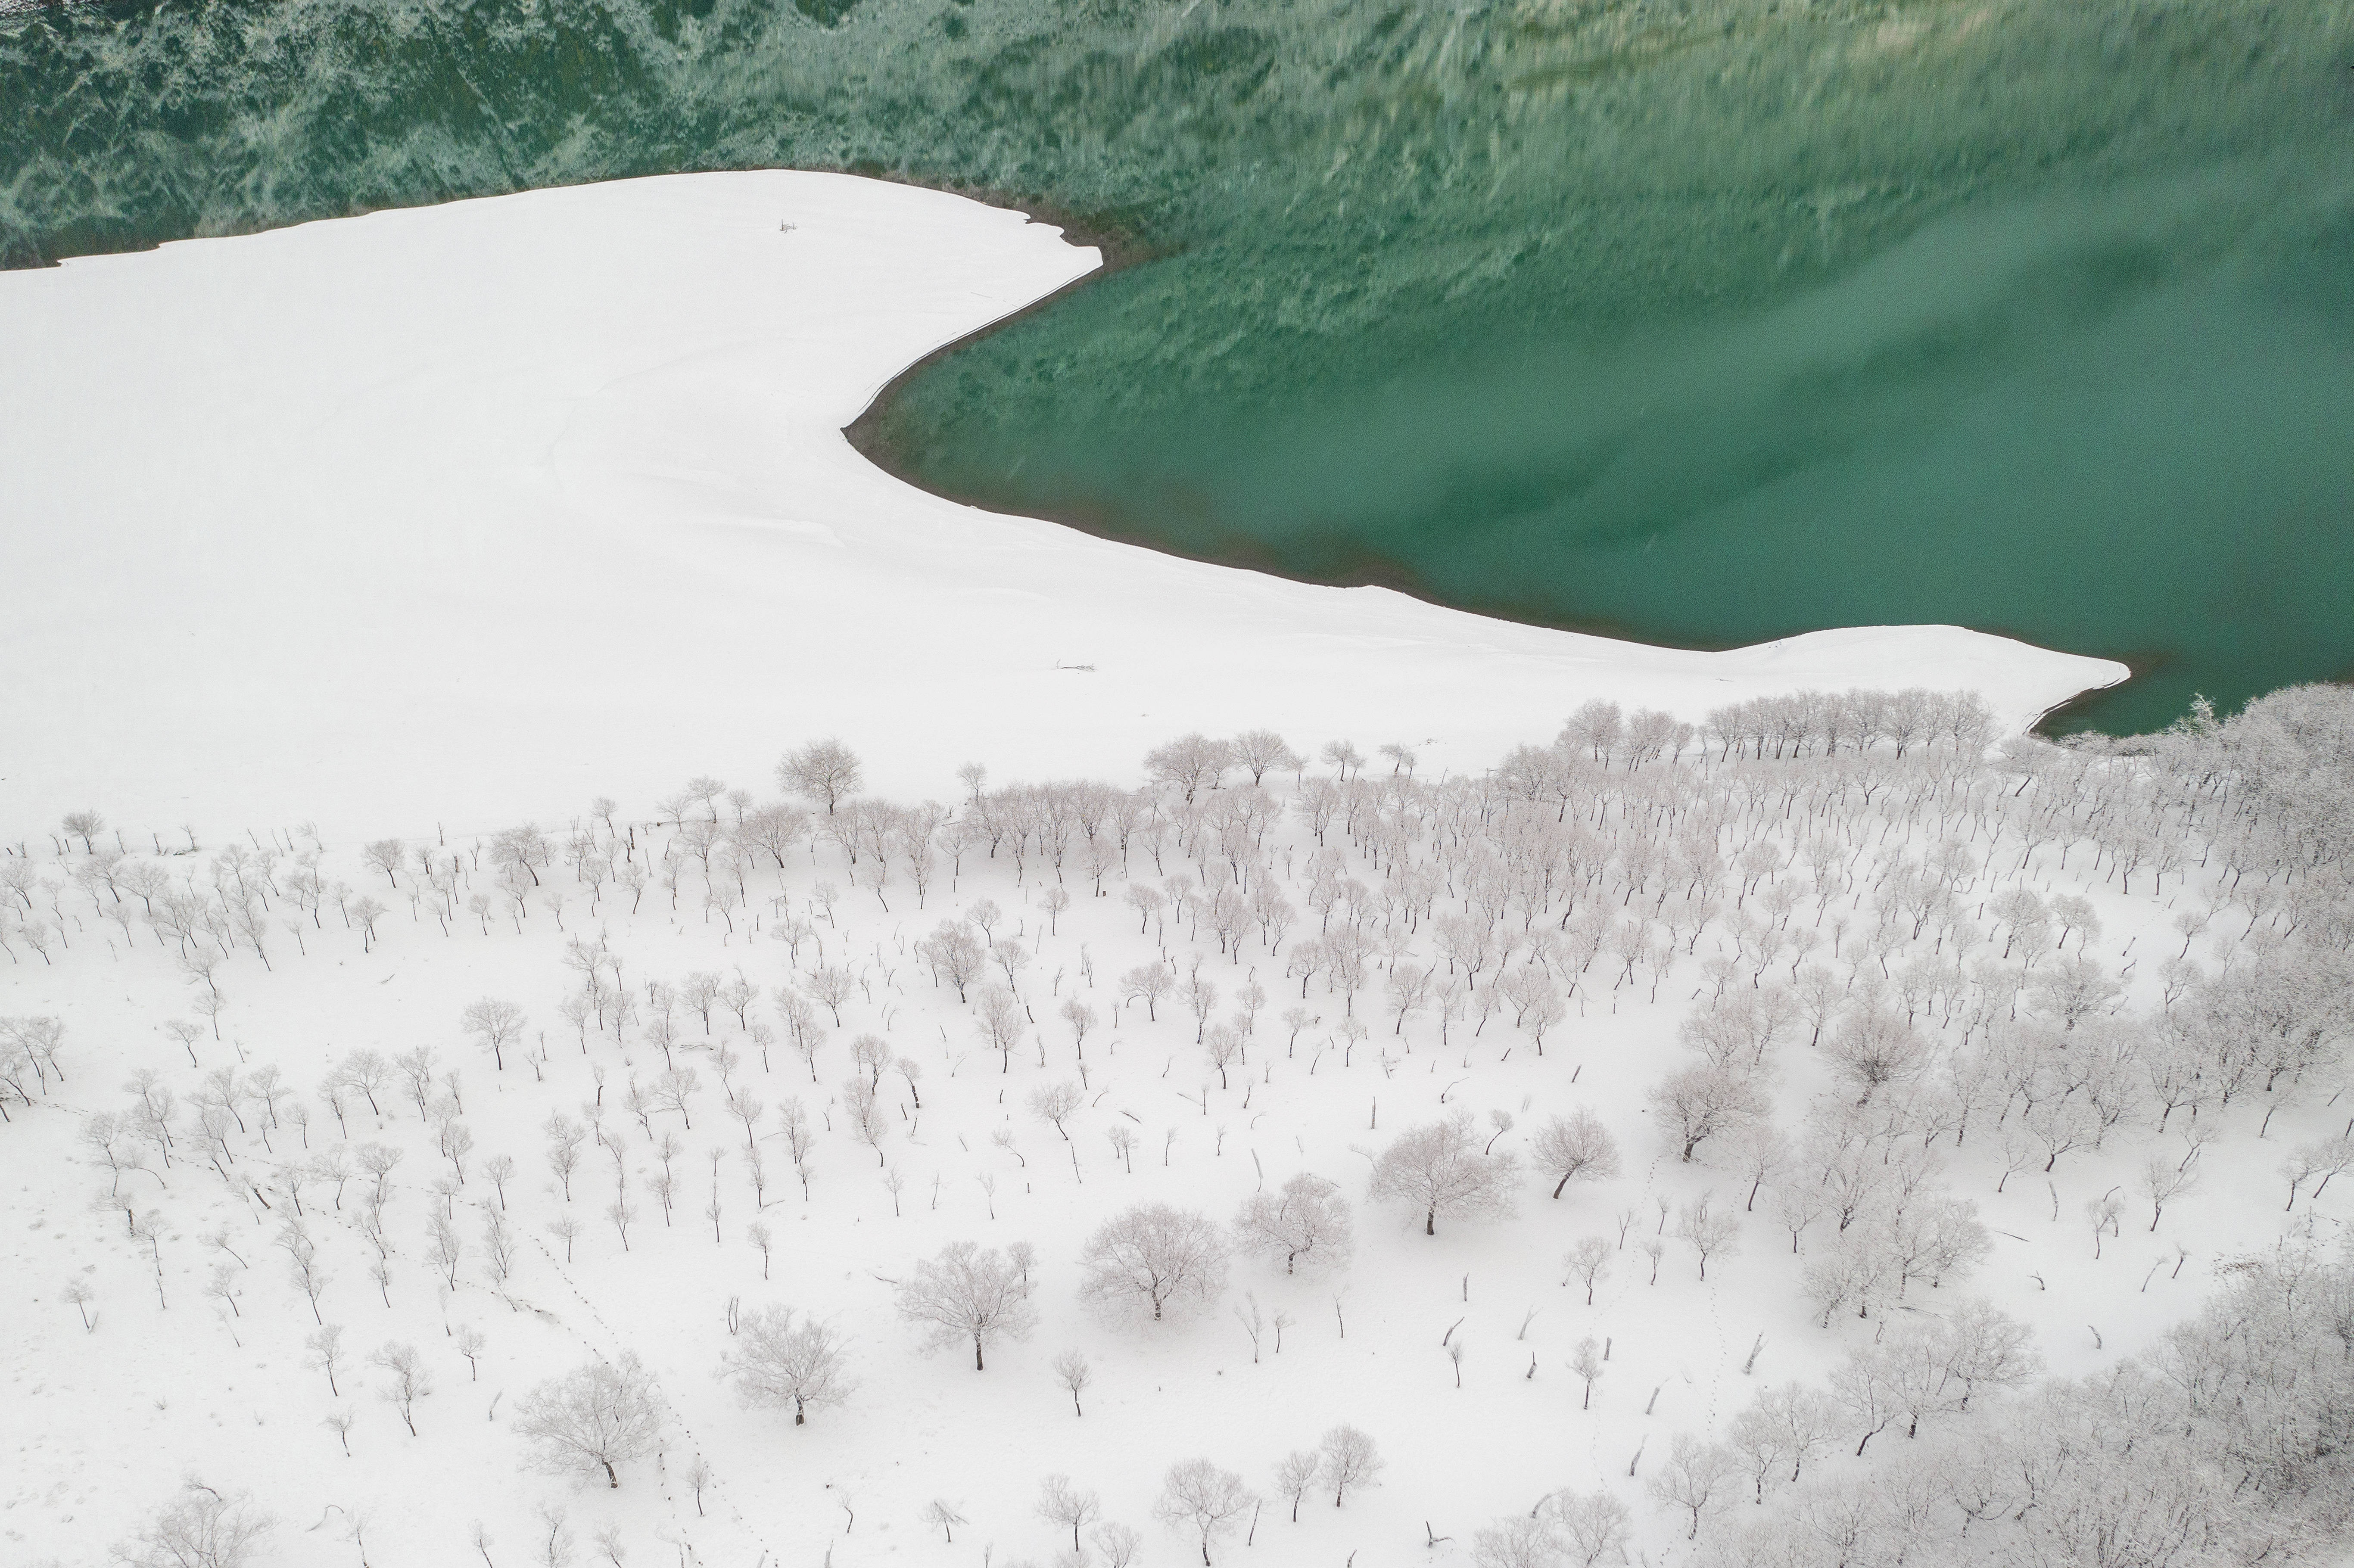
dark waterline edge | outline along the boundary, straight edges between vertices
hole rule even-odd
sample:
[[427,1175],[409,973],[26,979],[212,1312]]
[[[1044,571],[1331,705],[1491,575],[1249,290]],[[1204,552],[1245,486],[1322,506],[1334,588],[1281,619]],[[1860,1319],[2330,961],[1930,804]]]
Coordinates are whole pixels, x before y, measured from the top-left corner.
[[[1087,285],[1130,267],[1180,253],[1182,246],[1154,244],[1112,214],[1077,211],[1044,197],[999,187],[935,179],[863,161],[841,165],[753,164],[579,180],[377,207],[362,205],[298,223],[352,218],[547,189],[572,188],[683,174],[771,172],[837,174],[946,194],[1023,215],[1028,222],[1055,227],[1069,244],[1097,249],[1102,263],[1033,302],[924,354],[885,382],[842,433],[861,456],[897,480],[956,503],[1002,513],[993,498],[919,481],[882,427],[892,405],[913,379],[937,363],[1044,310]],[[1256,541],[1229,535],[1215,552],[1182,549],[1119,526],[1109,514],[1066,507],[1026,510],[1018,514],[1102,539],[1181,558],[1319,588],[1379,587],[1436,608],[1519,624],[1679,652],[1723,652],[1777,640],[1775,636],[1744,641],[1681,641],[1640,634],[1607,616],[1563,619],[1503,599],[1474,610],[1438,596],[1421,574],[1392,556],[1361,546],[1352,547],[1350,562],[1340,570],[1314,575],[1287,568]],[[2086,688],[2039,715],[2026,732],[2052,741],[2069,732],[2052,727],[2164,663],[2163,656],[2093,654],[2127,664],[2128,675],[2109,684]],[[37,254],[28,260],[0,258],[0,270],[45,270],[84,256],[140,254],[187,239],[232,238],[274,231],[281,224],[159,238],[68,256]],[[2039,647],[2043,644],[1998,626],[1965,628]],[[1785,638],[1840,628],[1806,628],[1777,634]]]
[[[1352,546],[1348,562],[1338,570],[1312,575],[1287,567],[1255,540],[1229,533],[1214,550],[1188,549],[1140,535],[1119,524],[1110,511],[1066,506],[1025,509],[1017,514],[1095,537],[1180,558],[1320,588],[1380,587],[1429,606],[1506,622],[1667,650],[1722,653],[1817,631],[1849,628],[1806,628],[1744,641],[1680,641],[1638,634],[1625,623],[1606,617],[1559,618],[1503,599],[1475,609],[1451,602],[1433,591],[1424,575],[1383,552]],[[1087,285],[1133,265],[1178,252],[1178,247],[1151,247],[1122,225],[1007,191],[930,182],[892,172],[852,167],[842,172],[953,195],[1023,213],[1030,222],[1054,224],[1071,243],[1097,248],[1104,263],[1024,306],[930,351],[888,379],[841,433],[861,455],[896,480],[959,504],[1005,514],[997,498],[919,480],[902,448],[883,429],[893,403],[917,376],[942,360],[1052,306]],[[2114,682],[2084,688],[2035,717],[2025,732],[2053,742],[2074,731],[2055,727],[2168,662],[2165,654],[2147,652],[2126,655],[2097,652],[2078,655],[2125,663],[2128,673]],[[2041,649],[2045,644],[2001,626],[1952,623]]]

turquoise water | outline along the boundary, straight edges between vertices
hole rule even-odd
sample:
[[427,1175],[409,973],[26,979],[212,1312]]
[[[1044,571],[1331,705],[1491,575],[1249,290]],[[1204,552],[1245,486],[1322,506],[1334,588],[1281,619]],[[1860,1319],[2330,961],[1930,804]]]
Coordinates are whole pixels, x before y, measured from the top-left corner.
[[2062,721],[2150,728],[2202,692],[2222,703],[2354,666],[2348,518],[2354,493],[2354,16],[2344,4],[1047,4],[1028,0],[801,0],[801,5],[355,4],[90,6],[0,25],[0,255],[14,263],[467,195],[683,168],[848,167],[1043,203],[1117,248],[1119,270],[917,372],[855,433],[866,450],[932,488],[1179,551],[1330,581],[1383,580],[1465,608],[1706,647],[1862,621],[1952,620],[2130,661],[2143,674]]

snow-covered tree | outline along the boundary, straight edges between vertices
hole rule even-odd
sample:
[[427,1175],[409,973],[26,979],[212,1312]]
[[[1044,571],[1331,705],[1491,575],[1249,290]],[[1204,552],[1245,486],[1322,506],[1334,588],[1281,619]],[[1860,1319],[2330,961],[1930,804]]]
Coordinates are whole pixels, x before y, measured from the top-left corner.
[[1172,1529],[1195,1537],[1205,1568],[1214,1568],[1212,1547],[1230,1533],[1258,1499],[1238,1474],[1219,1468],[1206,1457],[1180,1462],[1169,1469],[1154,1512]]
[[1153,749],[1146,758],[1146,772],[1155,782],[1179,791],[1188,803],[1200,792],[1218,789],[1225,773],[1238,762],[1233,745],[1193,733]]
[[1631,1514],[1624,1502],[1606,1491],[1579,1494],[1564,1491],[1548,1498],[1544,1510],[1562,1534],[1565,1561],[1580,1568],[1594,1568],[1598,1563],[1622,1561],[1631,1531]]
[[1075,1487],[1066,1475],[1048,1475],[1041,1483],[1041,1495],[1035,1510],[1040,1518],[1071,1531],[1074,1554],[1083,1551],[1080,1532],[1085,1526],[1098,1517],[1102,1510],[1097,1493]]
[[113,1547],[114,1561],[127,1568],[249,1568],[275,1526],[274,1519],[255,1508],[243,1493],[226,1495],[192,1478],[179,1494],[151,1516],[129,1541]]
[[652,1377],[632,1352],[613,1361],[588,1361],[563,1377],[540,1383],[517,1404],[515,1429],[532,1446],[534,1464],[549,1472],[604,1477],[610,1488],[619,1488],[618,1466],[652,1452],[659,1440],[662,1417]]
[[493,1052],[495,1068],[504,1071],[503,1049],[519,1039],[526,1022],[523,1010],[513,1002],[484,997],[468,1005],[461,1017],[461,1026],[485,1048]]
[[1702,1144],[1711,1138],[1744,1125],[1766,1110],[1766,1099],[1748,1075],[1734,1070],[1701,1065],[1682,1069],[1670,1075],[1653,1088],[1649,1100],[1679,1147],[1681,1159],[1689,1162]]
[[1519,1166],[1511,1152],[1486,1150],[1468,1111],[1454,1116],[1411,1129],[1392,1141],[1375,1162],[1371,1191],[1373,1198],[1397,1202],[1424,1221],[1426,1235],[1435,1235],[1437,1219],[1498,1219],[1511,1213],[1511,1187]]
[[1590,1109],[1581,1107],[1566,1118],[1553,1116],[1540,1128],[1532,1143],[1532,1159],[1539,1170],[1555,1179],[1551,1196],[1557,1200],[1571,1181],[1600,1181],[1617,1176],[1621,1165],[1616,1141]]
[[1320,1441],[1321,1462],[1319,1478],[1320,1485],[1332,1491],[1334,1507],[1341,1507],[1348,1490],[1380,1486],[1380,1475],[1385,1466],[1372,1437],[1359,1428],[1342,1424],[1327,1430]]
[[1705,1444],[1681,1431],[1673,1436],[1669,1457],[1647,1485],[1653,1497],[1664,1506],[1683,1510],[1688,1520],[1687,1540],[1695,1538],[1704,1521],[1725,1504],[1741,1473],[1740,1460],[1730,1449],[1720,1444]]
[[1598,1283],[1608,1272],[1614,1249],[1606,1238],[1600,1235],[1589,1235],[1581,1239],[1564,1257],[1564,1265],[1568,1272],[1577,1277],[1585,1287],[1585,1304],[1591,1307]]
[[1349,1209],[1336,1184],[1310,1171],[1291,1177],[1278,1193],[1257,1192],[1246,1201],[1235,1223],[1235,1234],[1244,1248],[1283,1262],[1286,1273],[1320,1274],[1345,1266],[1352,1249],[1352,1223]]
[[394,1407],[413,1436],[419,1436],[414,1418],[415,1401],[432,1393],[432,1381],[414,1346],[389,1340],[369,1355],[369,1363],[387,1373],[387,1381],[377,1389],[378,1397]]
[[835,1331],[815,1319],[799,1318],[790,1306],[774,1305],[745,1312],[737,1326],[737,1345],[723,1354],[722,1375],[731,1380],[747,1404],[793,1408],[795,1425],[805,1425],[807,1412],[843,1403],[855,1387],[846,1375],[843,1340]]
[[777,766],[776,776],[780,788],[822,806],[829,816],[836,814],[838,806],[862,788],[862,768],[859,758],[838,740],[826,739],[811,742],[787,755]]
[[896,1289],[897,1310],[905,1319],[928,1327],[928,1348],[937,1350],[970,1341],[977,1371],[984,1370],[986,1348],[1002,1340],[1026,1339],[1035,1327],[1037,1315],[1030,1301],[1033,1286],[1030,1269],[1021,1258],[960,1240],[948,1245],[936,1257],[920,1261]]
[[1113,1315],[1148,1318],[1153,1321],[1213,1306],[1225,1288],[1228,1244],[1217,1225],[1204,1215],[1158,1202],[1136,1206],[1108,1220],[1090,1235],[1081,1255],[1087,1273],[1081,1295]]

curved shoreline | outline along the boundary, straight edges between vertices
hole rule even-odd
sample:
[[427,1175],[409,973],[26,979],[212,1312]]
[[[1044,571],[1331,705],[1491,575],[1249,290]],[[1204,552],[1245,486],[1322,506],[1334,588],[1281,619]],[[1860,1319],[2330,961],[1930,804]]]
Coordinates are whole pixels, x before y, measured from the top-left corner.
[[32,373],[0,392],[0,451],[24,524],[0,538],[14,579],[55,585],[0,630],[16,680],[0,700],[13,764],[0,779],[0,820],[24,831],[91,805],[118,819],[233,826],[318,818],[327,832],[553,818],[616,790],[653,798],[690,773],[761,778],[783,744],[836,734],[867,758],[874,788],[904,798],[949,797],[941,758],[975,758],[1002,778],[1123,777],[1170,735],[1258,727],[1417,747],[1431,769],[1483,769],[1594,695],[1698,717],[1728,701],[1799,689],[1918,685],[1980,690],[2013,732],[2121,667],[1951,627],[1845,628],[1714,654],[1598,639],[1449,609],[1383,589],[1316,587],[1099,539],[1056,523],[973,510],[904,483],[862,456],[841,433],[907,365],[1093,272],[1095,257],[1027,217],[927,190],[835,175],[769,173],[655,177],[448,204],[0,275],[0,348]]
[[[1222,549],[1191,550],[1146,531],[1122,525],[1107,513],[1012,503],[1008,497],[938,484],[917,474],[905,451],[884,429],[893,405],[921,375],[970,348],[1044,311],[1118,271],[1176,251],[1153,248],[1129,233],[1017,194],[922,181],[890,172],[851,169],[853,175],[952,195],[1021,212],[1032,222],[1051,224],[1070,242],[1097,249],[1104,263],[1026,305],[933,349],[886,380],[841,433],[862,456],[898,482],[967,508],[1039,519],[1097,539],[1207,566],[1248,571],[1311,588],[1380,588],[1431,607],[1538,629],[1681,652],[1727,653],[1816,633],[1849,630],[1848,625],[1799,626],[1766,638],[1718,641],[1664,637],[1605,616],[1564,617],[1542,613],[1531,603],[1499,595],[1466,604],[1434,590],[1426,575],[1382,552],[1352,545],[1352,569],[1313,574],[1290,567],[1254,541],[1229,533]],[[2087,687],[2046,709],[2027,728],[2049,740],[2073,731],[2053,727],[2055,719],[2096,705],[2163,661],[2163,656],[2126,659],[2089,654],[2124,667],[2126,673],[2114,681]],[[1965,625],[1966,630],[2041,646],[2007,627]]]

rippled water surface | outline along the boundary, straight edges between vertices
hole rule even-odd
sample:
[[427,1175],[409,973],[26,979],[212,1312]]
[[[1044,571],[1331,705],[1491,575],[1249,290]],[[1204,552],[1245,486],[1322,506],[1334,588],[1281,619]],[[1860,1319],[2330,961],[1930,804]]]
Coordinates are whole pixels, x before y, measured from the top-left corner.
[[2066,720],[2126,729],[2164,724],[2199,690],[2222,702],[2353,667],[2354,6],[2077,0],[1909,4],[1084,4],[1016,0],[799,0],[799,4],[292,3],[85,6],[0,22],[0,252],[15,264],[396,205],[666,170],[783,165],[862,169],[1042,204],[1116,250],[1115,272],[917,371],[856,432],[863,445],[920,483],[1172,549],[1331,581],[1382,580],[1465,608],[1704,646],[1864,621],[1956,621],[2133,662],[2143,675]]

